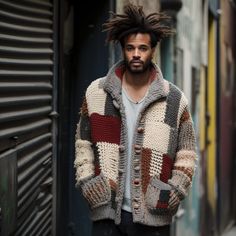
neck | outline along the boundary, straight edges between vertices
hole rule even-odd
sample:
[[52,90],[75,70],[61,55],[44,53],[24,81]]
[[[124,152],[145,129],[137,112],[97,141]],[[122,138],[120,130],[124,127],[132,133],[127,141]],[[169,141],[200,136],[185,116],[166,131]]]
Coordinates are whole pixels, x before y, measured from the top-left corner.
[[127,69],[123,75],[122,86],[133,101],[138,102],[144,98],[146,93],[147,93],[151,80],[150,70],[148,70],[141,74],[136,74],[130,73]]

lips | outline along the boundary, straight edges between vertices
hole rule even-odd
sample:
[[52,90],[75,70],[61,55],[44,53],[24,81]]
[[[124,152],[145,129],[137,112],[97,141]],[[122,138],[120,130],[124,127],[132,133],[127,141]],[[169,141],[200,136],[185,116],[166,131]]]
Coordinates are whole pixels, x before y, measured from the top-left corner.
[[144,63],[141,61],[136,60],[132,60],[130,63],[134,65],[139,65]]

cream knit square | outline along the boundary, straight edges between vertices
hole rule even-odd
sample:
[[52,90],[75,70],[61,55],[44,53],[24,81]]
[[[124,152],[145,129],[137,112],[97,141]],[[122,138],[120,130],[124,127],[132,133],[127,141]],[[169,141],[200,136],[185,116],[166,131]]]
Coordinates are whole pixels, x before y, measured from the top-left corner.
[[167,105],[166,101],[161,101],[163,102],[159,102],[151,106],[147,114],[146,113],[146,118],[145,118],[147,122],[164,122],[166,110],[166,105]]
[[113,144],[105,142],[98,142],[97,144],[99,156],[100,156],[100,165],[101,171],[105,177],[114,181],[115,182],[117,182],[118,170],[119,149],[119,147],[117,144]]
[[145,122],[144,133],[145,131],[144,138],[143,147],[152,149],[154,148],[158,150],[159,152],[166,153],[168,152],[169,139],[170,131],[170,126],[164,123],[160,122],[147,122],[146,124]]
[[103,89],[99,88],[99,80],[96,80],[90,85],[86,93],[86,97],[88,106],[88,110],[89,116],[93,113],[97,113],[101,115],[104,115],[105,106],[104,105],[106,101],[107,95]]

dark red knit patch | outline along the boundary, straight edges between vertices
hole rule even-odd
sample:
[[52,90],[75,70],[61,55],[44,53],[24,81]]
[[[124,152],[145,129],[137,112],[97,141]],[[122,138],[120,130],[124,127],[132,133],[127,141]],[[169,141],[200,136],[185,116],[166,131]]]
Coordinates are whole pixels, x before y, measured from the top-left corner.
[[158,204],[157,202],[156,208],[164,208],[162,209],[168,208],[168,203],[158,201]]
[[99,164],[95,164],[95,176],[101,175],[100,174],[101,170]]
[[125,68],[125,67],[126,66],[122,65],[116,69],[115,72],[116,76],[122,80],[123,75]]
[[190,116],[189,112],[185,109],[185,110],[182,115],[180,119],[180,124],[181,124],[186,121],[189,120]]
[[117,144],[119,145],[120,143],[121,122],[121,118],[117,117],[100,115],[96,113],[92,113],[90,117],[91,129],[91,134],[92,142],[94,143],[101,142],[105,142]]
[[148,184],[149,184],[150,180],[150,168],[151,156],[152,152],[151,149],[145,148],[142,149],[141,165],[142,181],[142,190],[144,194],[146,193]]
[[160,180],[166,183],[169,181],[167,180],[171,178],[171,175],[173,163],[172,159],[166,154],[163,154],[163,159],[162,168],[160,176]]

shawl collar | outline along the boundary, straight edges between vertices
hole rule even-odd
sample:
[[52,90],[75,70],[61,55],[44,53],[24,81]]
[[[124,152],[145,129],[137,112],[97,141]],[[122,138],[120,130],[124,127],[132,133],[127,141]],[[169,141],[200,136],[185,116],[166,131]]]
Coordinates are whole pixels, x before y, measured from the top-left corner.
[[[145,99],[144,107],[146,107],[151,103],[163,98],[165,98],[168,94],[168,86],[169,88],[168,82],[164,80],[160,69],[156,64],[152,63],[153,66],[156,71],[157,72],[153,81],[150,86],[148,93]],[[122,87],[121,84],[121,79],[116,75],[115,70],[121,66],[124,65],[124,60],[117,62],[109,71],[105,79],[103,86],[104,86],[104,90],[109,93],[112,97],[112,98],[116,100],[120,103],[122,103],[121,96]]]

